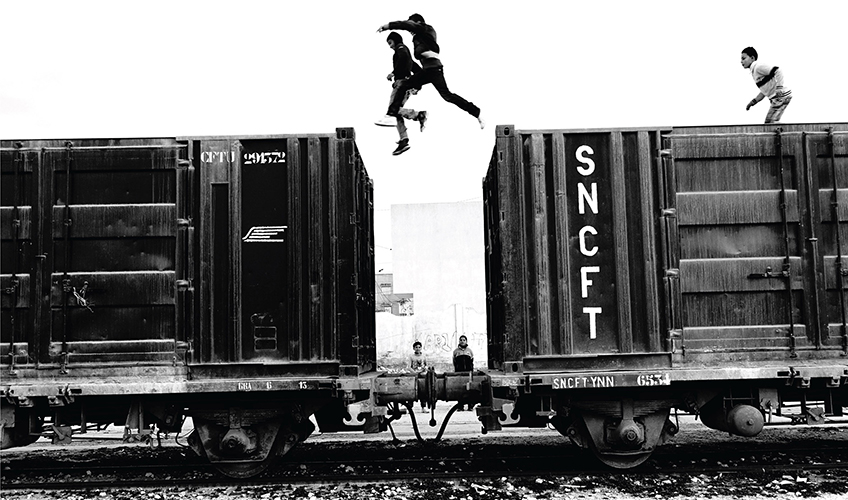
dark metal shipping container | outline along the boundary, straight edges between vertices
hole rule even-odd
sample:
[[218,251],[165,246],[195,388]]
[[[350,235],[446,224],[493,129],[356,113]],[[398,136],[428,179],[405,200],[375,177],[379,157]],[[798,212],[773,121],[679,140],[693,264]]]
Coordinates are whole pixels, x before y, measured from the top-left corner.
[[[526,370],[597,367],[615,368],[634,354],[664,353],[657,275],[660,271],[656,257],[656,218],[652,216],[657,202],[654,181],[657,163],[656,153],[663,129],[520,131],[510,125],[497,127],[495,152],[484,185],[490,367],[511,371]],[[668,363],[664,354],[650,363]]]
[[119,373],[121,368],[144,365],[192,373],[191,377],[288,374],[353,375],[371,369],[375,360],[372,186],[357,150],[352,129],[341,128],[333,134],[153,139],[1,141],[0,159],[2,175],[2,333],[0,337],[0,361],[22,376],[29,370],[57,370],[65,374],[79,368],[112,366]]
[[685,363],[800,356],[814,358],[839,356],[846,348],[846,269],[848,265],[848,159],[846,125],[813,125],[587,130],[519,130],[508,124],[496,130],[496,144],[484,186],[490,367],[508,372],[670,368]]

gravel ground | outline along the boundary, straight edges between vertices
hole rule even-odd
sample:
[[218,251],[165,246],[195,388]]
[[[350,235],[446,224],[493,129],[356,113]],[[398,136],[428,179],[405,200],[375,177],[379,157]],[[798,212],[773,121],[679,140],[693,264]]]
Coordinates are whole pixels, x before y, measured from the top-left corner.
[[[814,498],[824,500],[848,499],[848,493],[815,492],[796,488],[799,478],[788,476],[784,479],[764,485],[756,484],[729,486],[720,478],[688,478],[692,485],[680,485],[676,480],[669,478],[660,481],[670,483],[664,488],[648,488],[654,491],[630,493],[627,488],[645,488],[645,480],[630,484],[604,485],[593,484],[598,478],[575,478],[561,481],[557,478],[540,478],[518,481],[503,479],[491,481],[466,480],[434,483],[421,480],[405,483],[353,485],[320,487],[264,486],[146,489],[131,488],[102,491],[71,492],[49,491],[3,492],[1,497],[13,500],[33,499],[92,500],[170,500],[181,499],[204,500],[272,500],[295,499],[301,500],[322,499],[352,500],[357,499],[406,500],[462,500],[491,499],[527,500],[540,499],[631,500],[688,500],[700,498],[717,500],[732,499],[752,500]],[[671,487],[679,491],[670,492]]]
[[[201,499],[253,500],[312,499],[448,500],[509,499],[661,500],[722,499],[783,499],[814,498],[826,500],[848,499],[848,471],[841,470],[782,473],[734,473],[734,463],[717,463],[727,470],[707,474],[629,473],[612,472],[600,475],[481,479],[472,477],[453,481],[429,480],[425,477],[410,481],[347,484],[342,486],[311,486],[287,485],[144,488],[120,488],[86,491],[0,491],[0,498],[12,500],[35,499],[69,500],[118,499],[148,500]],[[678,447],[703,446],[706,451],[753,441],[758,445],[796,442],[844,445],[848,442],[848,429],[840,427],[770,427],[752,441],[707,429],[688,418],[681,421],[681,432],[662,451],[671,454]],[[408,417],[392,425],[401,444],[393,444],[390,433],[366,436],[357,434],[317,434],[285,458],[308,460],[313,449],[326,451],[352,450],[352,454],[363,453],[366,448],[381,449],[399,457],[417,445]],[[472,412],[458,412],[448,428],[444,446],[486,450],[492,442],[526,444],[539,440],[549,446],[554,443],[570,446],[557,432],[544,429],[512,429],[483,436]],[[138,452],[146,451],[142,445],[96,444],[80,440],[67,447],[54,447],[43,440],[29,448],[4,450],[1,455],[4,465],[11,459],[32,453],[61,455],[73,452],[97,456],[108,452],[108,448],[136,447]],[[432,438],[439,430],[424,424],[420,429],[425,438]],[[806,463],[805,457],[793,457],[789,452],[784,463]],[[446,409],[440,409],[435,416],[440,424]]]

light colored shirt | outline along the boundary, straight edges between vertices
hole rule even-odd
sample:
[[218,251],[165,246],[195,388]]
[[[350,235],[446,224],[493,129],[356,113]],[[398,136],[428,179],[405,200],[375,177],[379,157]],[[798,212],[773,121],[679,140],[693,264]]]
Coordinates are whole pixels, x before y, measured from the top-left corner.
[[[769,98],[778,97],[783,97],[791,95],[791,91],[785,84],[783,72],[780,68],[776,69],[773,76],[770,76],[774,66],[755,60],[749,68],[753,79],[757,85],[760,91],[764,96]],[[782,95],[776,95],[779,87],[781,87]]]
[[410,357],[410,369],[417,371],[422,371],[426,369],[428,365],[426,358],[423,353],[419,355],[413,353]]

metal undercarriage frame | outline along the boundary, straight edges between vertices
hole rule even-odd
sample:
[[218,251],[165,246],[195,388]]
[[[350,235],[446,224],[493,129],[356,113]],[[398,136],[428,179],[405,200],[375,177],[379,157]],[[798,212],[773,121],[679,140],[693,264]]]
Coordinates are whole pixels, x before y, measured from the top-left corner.
[[792,366],[761,365],[721,370],[702,368],[627,371],[535,373],[487,371],[409,374],[371,372],[348,377],[293,377],[193,380],[173,368],[143,379],[136,374],[97,381],[89,376],[50,376],[41,371],[37,379],[23,375],[8,379],[1,390],[4,444],[24,445],[41,435],[49,435],[54,442],[68,442],[72,436],[105,423],[120,423],[115,413],[104,413],[104,407],[125,403],[126,440],[151,441],[153,425],[167,432],[178,432],[186,415],[196,418],[196,431],[189,444],[226,474],[243,478],[265,468],[270,458],[284,454],[313,431],[309,418],[315,414],[324,432],[343,431],[381,432],[393,420],[401,417],[397,408],[419,402],[451,401],[475,406],[483,433],[507,426],[531,427],[549,424],[612,467],[630,467],[645,460],[655,448],[677,432],[677,426],[667,417],[672,409],[713,416],[703,421],[709,426],[727,431],[724,422],[736,406],[752,407],[768,418],[781,415],[786,403],[795,402],[801,412],[792,418],[793,423],[819,424],[829,415],[841,416],[848,401],[848,365],[818,363]]

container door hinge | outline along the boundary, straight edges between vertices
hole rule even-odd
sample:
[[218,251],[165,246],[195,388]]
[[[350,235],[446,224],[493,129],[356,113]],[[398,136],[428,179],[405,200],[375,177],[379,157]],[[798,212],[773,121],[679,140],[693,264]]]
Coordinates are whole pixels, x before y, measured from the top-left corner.
[[664,218],[676,218],[677,216],[677,212],[675,208],[667,208],[661,210],[661,217]]
[[680,273],[678,268],[670,268],[665,270],[665,278],[667,279],[671,279],[675,280],[680,278]]
[[9,284],[11,285],[5,289],[4,288],[3,293],[10,295],[14,294],[17,290],[19,286],[19,279],[17,276],[13,276],[10,280]]
[[671,352],[681,352],[685,357],[685,346],[683,343],[683,335],[684,333],[682,329],[668,329],[667,332],[667,337],[668,347]]

